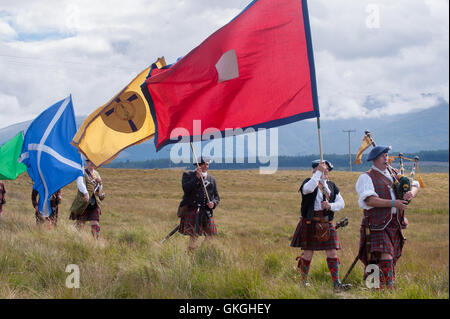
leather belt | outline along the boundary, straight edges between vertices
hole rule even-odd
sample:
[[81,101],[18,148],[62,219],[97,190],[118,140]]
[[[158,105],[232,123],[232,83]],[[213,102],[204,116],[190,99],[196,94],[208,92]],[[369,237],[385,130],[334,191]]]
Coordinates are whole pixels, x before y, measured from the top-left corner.
[[[314,215],[312,219],[313,221],[323,223],[330,222],[328,216],[324,216],[324,211],[322,210],[318,211],[314,211]],[[306,224],[311,224],[311,221],[306,221]]]

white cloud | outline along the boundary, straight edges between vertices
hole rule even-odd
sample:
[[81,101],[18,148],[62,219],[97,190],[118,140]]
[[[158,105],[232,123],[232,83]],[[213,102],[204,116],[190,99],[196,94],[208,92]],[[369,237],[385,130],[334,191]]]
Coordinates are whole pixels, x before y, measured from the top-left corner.
[[7,40],[12,39],[16,37],[16,33],[7,22],[0,20],[0,40]]
[[[315,50],[321,116],[327,119],[361,117],[378,117],[388,114],[398,114],[428,108],[436,105],[438,96],[448,101],[448,2],[439,0],[433,1],[406,0],[388,1],[344,1],[325,0],[311,2],[310,14],[314,16],[312,23],[313,42]],[[365,10],[369,3],[379,7],[380,19],[380,28],[369,29],[366,25],[366,20],[369,13]],[[379,109],[375,110],[368,109],[365,105],[368,96],[376,96]],[[432,93],[438,95],[431,98],[424,98],[422,93]]]
[[19,103],[16,97],[14,96],[7,95],[0,92],[0,105],[4,106],[2,109],[2,116],[11,120],[11,123],[14,123],[22,121],[22,114],[18,113],[17,111],[20,107]]
[[[76,115],[88,114],[107,101],[122,88],[138,73],[163,54],[169,63],[184,55],[241,11],[251,0],[168,0],[90,1],[84,0],[0,1],[0,122],[0,127],[32,119],[49,106],[72,93]],[[377,116],[407,112],[432,107],[440,96],[448,101],[448,0],[315,0],[308,2],[312,28],[321,116],[326,119]],[[368,4],[378,5],[380,14],[380,28],[370,29],[366,26]],[[367,105],[368,96],[373,97],[373,105]],[[432,93],[435,95],[423,97],[422,93]]]

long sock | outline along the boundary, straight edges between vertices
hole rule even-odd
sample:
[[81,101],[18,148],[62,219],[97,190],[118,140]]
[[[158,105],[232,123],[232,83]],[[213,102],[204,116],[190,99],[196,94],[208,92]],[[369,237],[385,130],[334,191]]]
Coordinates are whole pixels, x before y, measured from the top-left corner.
[[197,247],[198,241],[198,237],[196,236],[190,236],[190,238],[188,244],[188,251],[189,253],[194,251]]
[[298,260],[298,267],[301,273],[302,282],[306,282],[308,275],[310,267],[311,260],[304,259],[303,257],[299,256],[295,259]]
[[390,289],[394,288],[394,270],[393,261],[389,259],[390,260],[384,259],[386,260],[380,260],[378,265],[382,276],[380,276],[380,288],[385,288],[383,287]]
[[333,284],[335,287],[340,284],[339,277],[339,259],[337,258],[327,258],[327,264],[330,271],[331,276],[333,283]]
[[100,225],[91,225],[91,232],[94,238],[97,239],[99,238],[100,230]]

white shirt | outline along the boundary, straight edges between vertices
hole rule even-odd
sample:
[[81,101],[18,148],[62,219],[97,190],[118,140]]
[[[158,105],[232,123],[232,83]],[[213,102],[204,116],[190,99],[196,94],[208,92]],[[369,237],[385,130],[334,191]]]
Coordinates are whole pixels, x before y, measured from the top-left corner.
[[[368,174],[364,173],[364,174],[360,175],[356,183],[356,190],[359,196],[358,204],[362,208],[368,210],[374,208],[367,205],[364,200],[368,197],[373,196],[380,197],[376,192],[371,178]],[[393,183],[393,179],[387,170],[382,171],[376,167],[372,165],[372,169],[379,172],[385,176]],[[390,194],[392,199],[396,200],[395,194],[393,188],[389,187]],[[413,181],[411,185],[420,188],[419,181]],[[391,213],[397,213],[397,209],[394,207],[391,208]]]
[[[302,189],[302,193],[305,195],[312,193],[317,188],[322,176],[322,171],[321,173],[318,169],[313,175],[309,181],[305,183]],[[336,212],[344,208],[345,207],[345,203],[340,193],[336,195],[335,203],[329,203],[331,207],[330,210]],[[316,198],[314,204],[314,210],[317,211],[323,210],[321,204],[323,200],[322,190],[318,187]],[[324,184],[326,192],[330,195],[331,193],[325,179]]]
[[[209,173],[205,172],[202,171],[201,173],[204,179],[208,178],[207,177],[207,174]],[[196,172],[196,169],[194,169],[193,172]]]
[[[78,190],[85,195],[86,194],[88,194],[88,191],[86,186],[84,182],[84,176],[79,176],[76,180]],[[103,188],[103,187],[101,183],[98,189],[101,192]]]
[[88,192],[86,186],[84,182],[84,178],[83,176],[79,176],[76,180],[77,183],[77,187],[80,192],[84,194],[88,194]]

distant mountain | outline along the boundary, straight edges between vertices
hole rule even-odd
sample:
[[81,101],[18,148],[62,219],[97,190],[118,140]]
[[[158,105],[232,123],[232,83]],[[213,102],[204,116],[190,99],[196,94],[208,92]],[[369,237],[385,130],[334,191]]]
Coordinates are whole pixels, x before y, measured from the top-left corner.
[[[121,161],[132,160],[130,161],[145,160],[159,158],[169,158],[170,148],[164,149],[157,153],[155,148],[153,139],[142,144],[133,146],[121,152],[115,161]],[[1,145],[13,137],[19,132],[22,131],[25,133],[32,121],[28,121],[19,123],[0,129],[0,145]],[[76,120],[77,128],[79,128],[83,122],[86,116],[76,116]]]
[[[32,121],[31,119],[30,121],[22,122],[13,125],[0,129],[0,145],[4,143],[13,137],[22,130],[25,134],[28,128]],[[80,127],[86,116],[76,116],[76,122],[77,128]]]
[[[344,133],[343,130],[357,130],[350,134],[351,144],[351,152],[356,153],[361,143],[365,130],[370,130],[376,143],[382,145],[391,145],[397,151],[413,153],[414,152],[432,150],[441,150],[449,148],[449,105],[446,101],[436,106],[425,110],[379,119],[321,120],[321,130],[323,149],[323,153],[348,154],[348,133]],[[279,153],[283,155],[303,155],[319,153],[318,144],[317,124],[315,120],[293,123],[279,128]]]
[[[436,106],[425,110],[379,119],[321,120],[321,132],[323,152],[329,154],[348,154],[348,133],[344,133],[343,130],[357,130],[351,135],[351,153],[356,153],[360,145],[365,130],[371,131],[375,142],[382,145],[391,145],[396,152],[412,153],[421,151],[442,150],[449,150],[449,105],[446,101]],[[286,156],[301,156],[319,153],[317,128],[316,119],[292,123],[278,128],[278,154]],[[150,140],[124,150],[113,162],[128,161],[142,161],[156,159],[169,158],[171,146],[167,146],[157,153],[154,144],[154,140]],[[26,131],[31,121],[27,121],[0,129],[0,145],[11,138],[21,130]],[[76,122],[79,127],[83,121],[85,116],[76,116]],[[203,142],[205,146],[209,142]]]

